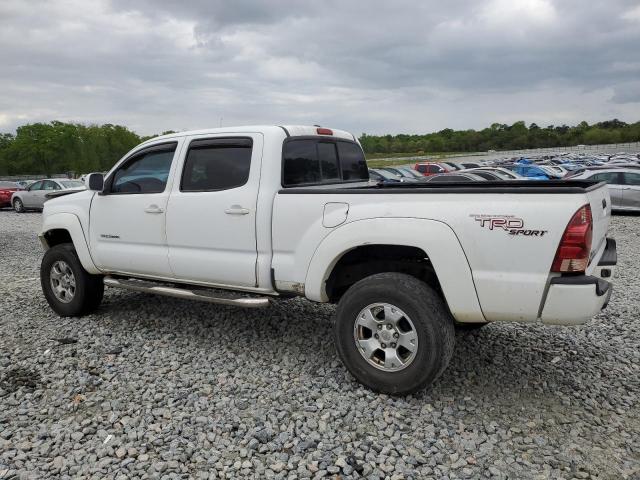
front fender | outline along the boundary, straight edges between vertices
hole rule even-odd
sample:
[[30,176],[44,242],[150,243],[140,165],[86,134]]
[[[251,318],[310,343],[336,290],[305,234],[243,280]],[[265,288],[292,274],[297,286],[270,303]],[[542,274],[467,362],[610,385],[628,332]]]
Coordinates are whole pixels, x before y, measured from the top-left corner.
[[44,215],[43,226],[39,237],[46,251],[49,247],[44,236],[46,232],[57,229],[65,230],[69,232],[75,249],[82,265],[86,271],[92,274],[97,274],[101,273],[92,260],[89,249],[87,244],[86,237],[79,219],[76,215],[68,213],[57,213],[49,215]]
[[419,248],[426,252],[437,275],[447,303],[455,319],[459,322],[485,322],[473,281],[472,273],[465,254],[455,233],[448,225],[440,221],[415,218],[391,218],[385,217],[360,220],[349,223],[335,229],[323,239],[315,251],[308,268],[305,283],[305,296],[314,301],[327,302],[326,281],[335,265],[345,253],[359,246],[380,244],[410,246]]

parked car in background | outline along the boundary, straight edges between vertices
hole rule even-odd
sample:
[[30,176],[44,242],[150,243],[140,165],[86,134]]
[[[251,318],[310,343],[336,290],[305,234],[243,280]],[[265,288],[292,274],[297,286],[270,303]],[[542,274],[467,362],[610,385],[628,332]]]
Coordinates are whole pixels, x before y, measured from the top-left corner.
[[446,168],[440,164],[434,163],[420,162],[415,165],[413,169],[424,176],[429,176],[442,173],[445,173],[451,170],[450,168]]
[[444,162],[439,162],[444,168],[448,170],[453,172],[464,169],[466,167],[464,167],[460,164],[454,162],[448,161],[442,161]]
[[482,181],[486,181],[486,179],[478,175],[477,175],[460,171],[462,172],[441,174],[435,175],[428,178],[428,182],[434,182],[438,183],[445,182],[467,182]]
[[601,181],[606,183],[610,194],[612,209],[619,211],[640,211],[640,170],[627,168],[609,168],[607,169],[599,168],[597,169],[586,169],[568,177],[569,180],[582,180]]
[[525,177],[530,180],[547,180],[551,177],[542,169],[538,166],[533,164],[527,163],[517,163],[507,167],[510,170],[520,175]]
[[478,168],[482,166],[480,163],[474,162],[462,162],[460,165],[465,169],[467,169]]
[[5,207],[11,207],[11,197],[14,192],[24,189],[17,182],[5,181],[0,181],[0,208]]
[[403,178],[408,182],[425,181],[425,177],[421,175],[414,170],[407,167],[383,167],[379,170],[384,170]]
[[473,168],[474,169],[468,169],[464,170],[465,174],[469,173],[475,175],[476,175],[489,181],[495,181],[510,180],[505,174],[499,173],[495,171]]
[[44,204],[48,199],[47,195],[60,191],[67,190],[75,190],[80,191],[86,188],[84,184],[80,180],[60,179],[45,179],[34,182],[26,190],[16,191],[11,198],[11,204],[16,212],[21,213],[27,210],[38,210],[43,208]]
[[380,169],[369,169],[369,178],[374,181],[381,183],[401,183],[401,177],[390,172]]
[[551,178],[559,179],[564,177],[570,172],[563,167],[559,165],[537,165]]
[[35,180],[19,180],[14,183],[16,183],[22,187],[22,189],[25,189],[32,184],[35,183]]
[[482,172],[489,172],[498,176],[503,180],[526,180],[526,177],[524,177],[503,167],[479,167],[481,168],[467,170],[467,172],[473,173]]

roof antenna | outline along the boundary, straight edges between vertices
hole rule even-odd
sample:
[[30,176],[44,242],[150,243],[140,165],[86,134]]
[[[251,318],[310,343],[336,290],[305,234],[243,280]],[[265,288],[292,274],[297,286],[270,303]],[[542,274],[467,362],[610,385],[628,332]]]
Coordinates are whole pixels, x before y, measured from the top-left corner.
[[222,127],[223,119],[223,117],[220,117],[220,121],[219,124],[220,128]]

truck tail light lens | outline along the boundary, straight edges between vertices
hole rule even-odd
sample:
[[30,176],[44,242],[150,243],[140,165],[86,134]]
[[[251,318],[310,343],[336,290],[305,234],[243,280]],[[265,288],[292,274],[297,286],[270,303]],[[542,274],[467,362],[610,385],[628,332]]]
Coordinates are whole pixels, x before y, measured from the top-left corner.
[[591,249],[593,226],[592,215],[590,205],[586,204],[579,209],[572,217],[565,230],[557,250],[552,266],[551,271],[560,273],[575,272],[584,272],[588,264]]
[[317,134],[320,135],[333,135],[333,131],[331,129],[325,128],[317,128]]

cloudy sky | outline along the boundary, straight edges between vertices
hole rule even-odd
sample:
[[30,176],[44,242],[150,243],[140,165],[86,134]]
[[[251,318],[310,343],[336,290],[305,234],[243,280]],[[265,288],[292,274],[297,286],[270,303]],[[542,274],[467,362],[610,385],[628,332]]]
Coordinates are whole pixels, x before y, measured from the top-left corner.
[[481,128],[494,122],[509,123],[519,120],[547,125],[618,118],[628,121],[640,121],[640,2],[636,0],[393,0],[252,1],[243,0],[0,0],[0,131],[10,131],[27,122],[53,120],[124,124],[142,134],[225,125],[268,123],[285,124],[318,124],[343,128],[358,133],[430,132],[444,128]]

